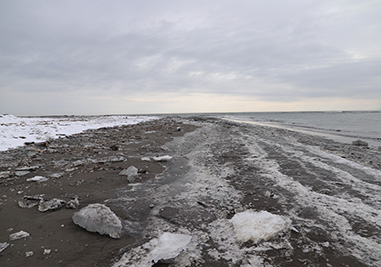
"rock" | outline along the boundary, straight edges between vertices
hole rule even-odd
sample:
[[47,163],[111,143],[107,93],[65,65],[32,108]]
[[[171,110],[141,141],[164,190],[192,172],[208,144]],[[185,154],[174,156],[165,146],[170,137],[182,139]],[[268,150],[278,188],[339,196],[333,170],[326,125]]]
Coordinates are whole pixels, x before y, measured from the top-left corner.
[[20,239],[27,237],[31,236],[30,235],[29,233],[22,230],[21,231],[14,233],[9,236],[10,241],[12,241]]
[[71,209],[75,209],[79,208],[80,204],[77,196],[72,200],[68,201],[66,205],[66,208]]
[[74,223],[87,230],[91,232],[97,232],[101,234],[106,234],[113,238],[120,238],[122,234],[122,223],[120,219],[112,212],[110,208],[102,204],[97,203],[95,204],[91,204],[83,208],[78,212],[74,213],[72,218]]
[[118,175],[127,176],[127,178],[129,182],[133,182],[134,180],[138,175],[139,170],[135,167],[134,166],[130,166],[130,167],[126,169],[121,171]]
[[109,147],[111,148],[110,149],[115,151],[119,150],[119,146],[117,145],[113,145]]
[[151,158],[155,161],[158,162],[166,162],[172,159],[174,157],[167,155],[163,156],[158,156]]
[[181,127],[177,127],[177,131],[181,131]]
[[48,201],[41,201],[39,204],[38,209],[40,212],[44,212],[50,210],[55,210],[59,209],[64,206],[65,206],[66,202],[66,201],[60,199],[54,198]]
[[0,253],[6,249],[10,244],[6,242],[2,243],[0,243]]
[[39,182],[37,183],[48,181],[46,180],[50,179],[42,176],[36,176],[32,178],[29,178],[25,181],[30,182]]
[[49,255],[51,253],[51,249],[44,249],[43,255]]
[[357,141],[353,141],[352,144],[353,145],[357,146],[361,146],[368,147],[369,144],[367,142],[360,140],[355,140]]

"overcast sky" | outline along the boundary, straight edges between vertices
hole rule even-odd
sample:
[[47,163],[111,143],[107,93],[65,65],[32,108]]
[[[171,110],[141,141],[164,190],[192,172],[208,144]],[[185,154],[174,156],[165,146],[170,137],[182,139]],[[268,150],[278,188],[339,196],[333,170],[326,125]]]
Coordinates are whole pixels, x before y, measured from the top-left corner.
[[180,112],[202,112],[320,110],[336,110],[381,109],[381,0],[284,0],[280,1],[250,0],[218,0],[212,1],[150,0],[122,1],[112,0],[43,0],[0,0],[0,112],[19,115],[78,114],[124,114]]

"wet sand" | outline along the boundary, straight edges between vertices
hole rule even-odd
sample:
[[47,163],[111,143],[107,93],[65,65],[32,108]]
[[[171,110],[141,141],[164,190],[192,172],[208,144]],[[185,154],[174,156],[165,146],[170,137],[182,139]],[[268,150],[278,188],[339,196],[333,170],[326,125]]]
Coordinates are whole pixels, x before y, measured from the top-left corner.
[[[0,266],[110,266],[124,255],[128,258],[138,259],[137,248],[165,231],[192,235],[190,248],[172,261],[155,264],[159,266],[377,266],[381,263],[381,211],[381,154],[380,150],[348,145],[280,129],[239,124],[215,119],[195,118],[167,118],[135,125],[95,130],[52,141],[48,144],[35,144],[0,153],[0,172],[6,173],[0,179],[0,243],[7,242],[12,244],[0,254]],[[119,239],[88,232],[73,223],[71,217],[77,210],[63,208],[42,213],[35,208],[23,209],[16,203],[26,195],[30,195],[43,194],[46,199],[59,198],[67,201],[78,195],[81,207],[94,203],[105,203],[124,221],[124,235]],[[292,222],[291,229],[267,241],[256,244],[248,242],[242,244],[235,242],[229,220],[235,214],[249,209],[258,211],[263,210],[290,218]],[[132,165],[140,169],[139,178],[132,182],[118,173]],[[169,155],[174,158],[168,162],[145,162],[142,157]],[[9,235],[20,230],[30,233],[30,237],[9,242]],[[46,182],[38,183],[25,181],[37,175],[51,178]],[[16,176],[16,170],[28,166],[37,168],[22,176]],[[26,257],[27,251],[33,251],[34,256]],[[44,255],[44,249],[51,249],[50,254]],[[50,177],[57,173],[63,174],[58,178]]]

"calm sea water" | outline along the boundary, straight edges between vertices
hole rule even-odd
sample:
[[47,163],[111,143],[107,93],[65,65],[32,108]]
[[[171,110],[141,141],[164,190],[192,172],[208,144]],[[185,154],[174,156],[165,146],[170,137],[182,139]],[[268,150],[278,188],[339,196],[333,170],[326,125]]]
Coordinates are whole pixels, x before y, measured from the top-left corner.
[[238,113],[214,113],[192,114],[182,114],[179,116],[210,116],[229,119],[239,122],[257,124],[288,129],[309,134],[322,136],[342,142],[349,143],[358,139],[364,140],[373,146],[381,146],[381,111],[343,111],[341,112],[260,112]]
[[381,111],[345,111],[341,112],[285,112],[241,113],[220,114],[219,116],[244,122],[248,122],[284,128],[307,133],[321,135],[344,142],[350,142],[356,139],[360,139],[366,141],[372,145],[381,146]]

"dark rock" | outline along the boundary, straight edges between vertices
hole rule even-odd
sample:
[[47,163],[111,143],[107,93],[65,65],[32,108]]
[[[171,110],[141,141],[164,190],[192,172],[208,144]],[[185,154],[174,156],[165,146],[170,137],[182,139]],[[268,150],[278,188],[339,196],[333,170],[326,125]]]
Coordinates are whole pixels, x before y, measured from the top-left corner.
[[353,145],[357,146],[361,146],[368,147],[369,144],[367,142],[360,140],[355,140],[357,141],[353,141],[352,144]]

